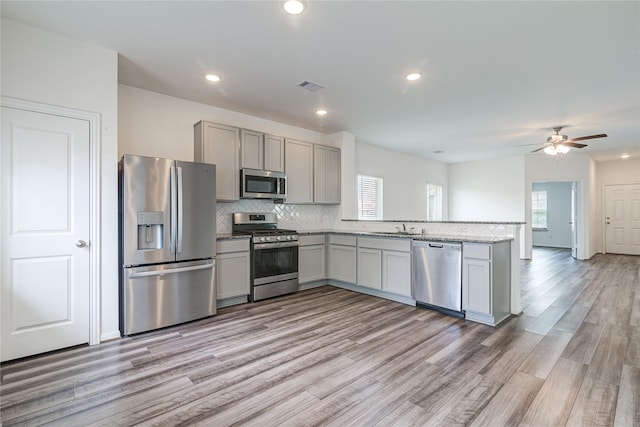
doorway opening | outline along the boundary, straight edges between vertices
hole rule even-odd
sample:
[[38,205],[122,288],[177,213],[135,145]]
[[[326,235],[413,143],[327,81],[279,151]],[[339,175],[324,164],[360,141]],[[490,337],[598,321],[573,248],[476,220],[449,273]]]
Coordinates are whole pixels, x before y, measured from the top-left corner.
[[550,181],[548,182],[533,182],[531,194],[532,242],[532,247],[542,247],[570,249],[573,257],[578,258],[578,213],[579,199],[578,182],[572,181]]

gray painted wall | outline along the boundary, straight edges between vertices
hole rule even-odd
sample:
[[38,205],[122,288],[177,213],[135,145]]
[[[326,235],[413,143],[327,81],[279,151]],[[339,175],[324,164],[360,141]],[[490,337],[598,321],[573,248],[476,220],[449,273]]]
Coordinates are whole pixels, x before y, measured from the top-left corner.
[[566,248],[571,248],[572,244],[572,238],[570,222],[571,218],[571,182],[547,182],[543,183],[533,183],[532,188],[533,191],[547,190],[547,202],[548,216],[547,221],[548,229],[545,231],[533,231],[532,246],[542,246]]

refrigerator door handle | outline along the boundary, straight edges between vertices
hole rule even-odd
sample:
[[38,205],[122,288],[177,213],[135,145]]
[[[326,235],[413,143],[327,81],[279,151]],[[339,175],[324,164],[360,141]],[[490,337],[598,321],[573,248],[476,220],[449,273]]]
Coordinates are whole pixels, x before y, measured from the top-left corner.
[[177,198],[176,169],[173,165],[170,169],[170,238],[169,245],[170,253],[174,254],[176,253],[177,227]]
[[177,196],[177,254],[182,253],[183,245],[183,186],[182,171],[182,167],[177,167],[177,185],[178,189]]
[[168,274],[172,274],[184,272],[201,270],[208,269],[212,269],[215,265],[215,263],[209,263],[211,264],[198,265],[194,266],[182,267],[172,269],[162,270],[158,270],[139,272],[129,272],[129,278],[137,278],[153,276],[163,276]]

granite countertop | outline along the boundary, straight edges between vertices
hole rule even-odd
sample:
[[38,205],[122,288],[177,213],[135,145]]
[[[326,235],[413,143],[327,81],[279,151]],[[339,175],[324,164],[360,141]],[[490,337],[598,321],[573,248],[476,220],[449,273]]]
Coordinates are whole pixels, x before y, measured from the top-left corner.
[[450,234],[446,235],[430,234],[405,234],[394,232],[379,232],[348,230],[303,230],[298,232],[299,235],[309,235],[329,233],[336,234],[373,237],[396,238],[409,239],[425,241],[454,242],[481,243],[488,243],[490,244],[515,240],[511,237],[496,237],[484,236],[462,235],[454,235]]
[[418,220],[374,220],[345,219],[343,219],[340,221],[348,222],[381,223],[387,222],[390,223],[414,223],[437,224],[483,224],[498,225],[502,224],[507,225],[523,225],[527,222],[513,221],[440,221]]

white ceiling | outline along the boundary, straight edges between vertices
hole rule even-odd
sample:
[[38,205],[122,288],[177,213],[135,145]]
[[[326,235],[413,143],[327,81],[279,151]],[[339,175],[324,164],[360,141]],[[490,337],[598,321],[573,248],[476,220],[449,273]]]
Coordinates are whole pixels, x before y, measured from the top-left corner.
[[[119,51],[119,81],[124,84],[328,133],[344,130],[355,134],[356,140],[450,163],[486,158],[524,154],[538,147],[517,145],[544,143],[553,126],[565,125],[568,138],[607,132],[608,138],[585,141],[589,146],[580,151],[605,161],[626,152],[640,156],[640,2],[555,2],[307,1],[307,10],[297,17],[284,14],[279,1],[138,1],[32,2],[3,0],[1,16]],[[326,87],[314,94],[296,86],[306,79]],[[403,76],[418,69],[425,76],[417,82],[407,82]],[[224,80],[214,85],[204,80],[205,73],[220,73]],[[330,112],[322,119],[313,113],[320,105]]]

